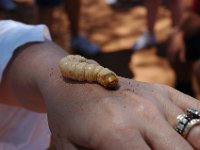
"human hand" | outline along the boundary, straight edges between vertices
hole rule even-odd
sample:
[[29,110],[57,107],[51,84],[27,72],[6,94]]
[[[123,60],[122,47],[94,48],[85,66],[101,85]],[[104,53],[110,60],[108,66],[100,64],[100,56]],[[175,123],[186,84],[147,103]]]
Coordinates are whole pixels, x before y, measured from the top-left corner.
[[195,148],[200,150],[200,130],[199,126],[193,128],[189,133],[186,140],[176,132],[174,128],[177,124],[176,117],[184,112],[188,108],[192,108],[200,110],[200,102],[173,89],[164,85],[145,83],[123,78],[119,78],[119,89],[115,91],[109,91],[97,84],[82,82],[77,82],[63,78],[59,70],[58,63],[60,59],[66,55],[64,51],[52,43],[37,43],[18,50],[18,53],[13,60],[4,76],[4,81],[2,85],[2,91],[8,91],[6,96],[10,99],[29,109],[38,110],[38,106],[43,107],[44,98],[45,104],[48,115],[49,126],[56,141],[58,149],[76,150],[77,146],[97,150],[146,150],[150,149],[157,150],[180,150],[184,149],[191,150]]
[[[49,121],[49,125],[57,144],[57,149],[62,149],[73,150],[77,149],[76,145],[90,149],[107,150],[146,150],[150,149],[157,150],[180,150],[184,149],[191,150],[193,145],[198,150],[200,145],[199,139],[200,133],[199,128],[192,130],[189,135],[187,141],[177,133],[174,129],[176,125],[176,117],[184,112],[189,107],[199,109],[200,103],[196,100],[177,91],[169,87],[163,85],[146,83],[139,82],[132,80],[120,78],[120,88],[116,91],[108,91],[96,84],[81,83],[68,80],[63,81],[62,79],[56,83],[56,85],[61,85],[52,91],[48,91],[45,96]],[[62,88],[66,86],[66,90]]]
[[177,55],[180,62],[185,62],[185,48],[183,38],[183,33],[181,32],[177,32],[170,36],[167,48],[167,55],[170,61],[173,62],[174,62],[177,57]]

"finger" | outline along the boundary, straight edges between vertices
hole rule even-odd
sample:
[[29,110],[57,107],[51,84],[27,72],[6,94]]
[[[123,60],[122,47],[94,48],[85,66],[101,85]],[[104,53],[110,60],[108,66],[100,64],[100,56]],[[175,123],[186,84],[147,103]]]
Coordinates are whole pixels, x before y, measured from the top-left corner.
[[59,139],[61,138],[57,139],[56,140],[56,144],[57,150],[78,150],[74,145],[65,139]]
[[[144,133],[149,141],[150,141],[151,147],[152,149],[157,150],[181,150],[185,149],[189,150],[193,150],[192,146],[183,138],[168,124],[164,118],[160,118],[158,115],[154,121],[154,125],[149,126],[145,128],[145,133]],[[155,125],[156,123],[157,125],[156,127]]]
[[[184,113],[185,112],[171,101],[169,99],[167,95],[165,94],[160,94],[163,93],[163,89],[160,85],[149,88],[149,86],[144,86],[140,88],[142,88],[142,90],[141,92],[134,90],[134,94],[135,93],[141,97],[145,99],[143,99],[143,104],[144,104],[148,103],[146,101],[147,98],[150,102],[152,102],[155,104],[152,106],[157,106],[157,107],[169,123],[170,123],[174,128],[177,123],[177,116]],[[150,108],[150,104],[146,104],[149,105],[146,107]],[[144,82],[143,84],[145,84]]]
[[[199,110],[200,110],[200,102],[197,100],[189,96],[177,91],[173,89],[170,89],[170,93],[172,101],[183,110],[186,111],[188,107],[189,108],[193,108]],[[191,144],[191,145],[197,149],[200,149],[200,125],[198,125],[196,126],[190,130],[188,134],[187,139]]]
[[200,141],[198,140],[197,142],[197,139],[200,139],[200,127],[198,126],[196,126],[192,128],[188,134],[187,139],[196,150],[200,150]]
[[175,105],[170,101],[168,101],[165,99],[166,102],[164,107],[162,107],[165,114],[166,119],[175,130],[177,123],[177,116],[179,116],[179,115],[184,113],[183,110]]
[[[147,83],[139,83],[136,81],[131,82],[126,80],[121,80],[122,83],[123,81],[123,86],[120,87],[121,90],[125,90],[129,89],[129,85],[131,88],[135,88],[134,89],[130,91],[132,91],[136,94],[140,96],[140,98],[143,97],[144,99],[143,105],[145,103],[146,99],[147,99],[152,102],[157,106],[159,106],[156,108],[160,108],[160,112],[163,112],[163,114],[166,118],[166,119],[174,128],[177,123],[177,119],[176,121],[177,116],[184,113],[184,111],[173,103],[173,102],[169,100],[167,95],[161,95],[160,93],[164,92],[163,91],[163,87],[159,86],[156,86],[149,88],[149,86],[147,86]],[[143,90],[138,90],[137,88],[141,89]],[[149,108],[149,105],[148,106]]]
[[146,142],[138,131],[129,130],[125,129],[126,130],[113,132],[111,133],[113,134],[107,135],[107,137],[102,140],[95,149],[102,150],[151,150],[149,146],[148,146]]
[[174,89],[169,87],[168,91],[169,97],[172,102],[179,107],[185,112],[188,108],[192,108],[195,109],[200,110],[200,101],[190,96],[178,91]]

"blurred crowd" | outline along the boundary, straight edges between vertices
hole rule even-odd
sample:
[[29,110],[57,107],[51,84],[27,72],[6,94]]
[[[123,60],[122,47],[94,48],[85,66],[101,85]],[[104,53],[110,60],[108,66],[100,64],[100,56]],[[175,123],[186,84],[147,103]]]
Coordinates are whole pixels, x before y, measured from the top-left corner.
[[[172,66],[176,66],[174,70],[179,70],[176,64],[178,59],[179,60],[178,64],[190,63],[195,61],[194,69],[196,73],[195,74],[200,77],[199,71],[197,63],[200,55],[198,42],[199,38],[199,16],[200,8],[198,0],[194,0],[190,2],[191,4],[184,3],[180,0],[148,0],[144,1],[140,0],[107,0],[103,1],[109,6],[112,7],[117,5],[119,7],[125,4],[132,6],[139,4],[146,8],[147,12],[146,19],[146,29],[136,40],[129,49],[134,52],[147,49],[150,47],[156,47],[162,44],[158,42],[155,33],[155,27],[157,20],[160,6],[167,8],[170,12],[171,16],[171,32],[163,43],[165,44],[161,51],[165,51],[165,55],[168,59]],[[101,53],[101,49],[97,42],[96,45],[86,38],[80,28],[81,10],[81,0],[19,0],[1,0],[0,3],[1,9],[6,12],[15,12],[16,9],[18,9],[18,5],[22,4],[33,4],[37,6],[38,23],[42,23],[47,25],[51,32],[53,27],[53,14],[56,8],[62,5],[64,12],[68,18],[70,24],[69,27],[70,36],[69,37],[69,44],[71,52],[81,54],[85,56],[92,57],[99,55]]]

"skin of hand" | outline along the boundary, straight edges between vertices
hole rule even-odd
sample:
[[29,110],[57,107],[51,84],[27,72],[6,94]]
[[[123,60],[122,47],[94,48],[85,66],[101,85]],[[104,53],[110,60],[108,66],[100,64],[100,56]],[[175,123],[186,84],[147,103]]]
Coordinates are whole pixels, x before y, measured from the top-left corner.
[[185,62],[185,46],[183,38],[183,34],[182,32],[179,32],[172,34],[169,39],[167,49],[167,55],[170,61],[173,62],[174,62],[178,55],[178,60],[179,58],[180,62]]
[[78,150],[77,146],[95,150],[175,150],[179,150],[188,149],[186,150],[200,149],[200,127],[196,127],[189,133],[187,141],[174,130],[176,123],[176,117],[184,112],[188,107],[200,109],[200,102],[169,87],[164,85],[140,82],[120,77],[119,82],[119,88],[114,91],[110,91],[95,83],[79,82],[66,79],[62,77],[58,67],[58,63],[61,58],[68,54],[53,43],[47,42],[45,43],[39,43],[29,44],[18,49],[13,59],[9,65],[4,75],[3,81],[0,87],[0,99],[5,100],[0,102],[11,105],[22,106],[35,111],[46,112],[47,110],[49,126],[57,145],[57,150]]

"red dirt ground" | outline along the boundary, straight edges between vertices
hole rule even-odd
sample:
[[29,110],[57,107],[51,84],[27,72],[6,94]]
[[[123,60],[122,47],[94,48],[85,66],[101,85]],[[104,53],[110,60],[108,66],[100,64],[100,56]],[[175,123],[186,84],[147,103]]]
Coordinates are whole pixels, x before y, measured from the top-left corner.
[[[103,65],[112,69],[122,76],[133,78],[137,80],[149,82],[156,82],[174,86],[176,79],[174,71],[169,64],[167,60],[156,55],[157,49],[153,48],[139,52],[133,54],[133,53],[130,49],[136,39],[142,32],[146,30],[146,8],[142,5],[137,5],[133,7],[130,7],[129,3],[124,4],[123,6],[116,9],[113,9],[104,2],[106,1],[98,0],[95,1],[91,0],[82,0],[81,17],[81,30],[84,34],[89,39],[97,44],[101,47],[103,54],[97,58],[94,58]],[[57,43],[67,51],[71,52],[68,44],[69,34],[68,25],[69,25],[66,14],[64,13],[62,8],[57,8],[54,13],[54,20],[53,28],[51,29],[54,40]],[[37,11],[34,4],[20,4],[17,11],[12,13],[8,13],[0,12],[0,19],[9,18],[21,21],[27,23],[33,24],[37,23],[36,15]],[[165,40],[170,32],[170,23],[171,23],[169,11],[163,7],[160,7],[158,18],[155,29],[157,38],[160,43]],[[188,6],[191,2],[187,0]],[[30,2],[33,0],[24,0]]]

